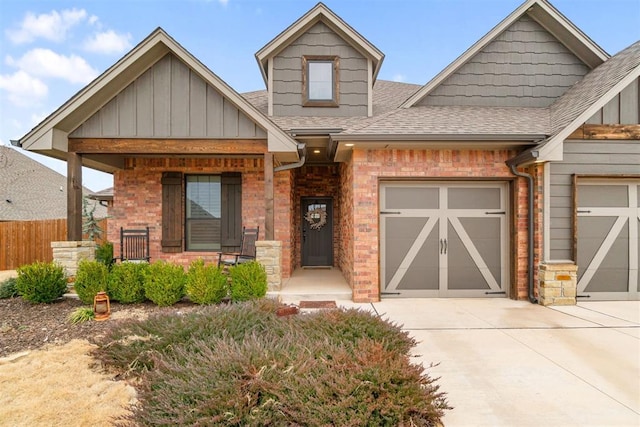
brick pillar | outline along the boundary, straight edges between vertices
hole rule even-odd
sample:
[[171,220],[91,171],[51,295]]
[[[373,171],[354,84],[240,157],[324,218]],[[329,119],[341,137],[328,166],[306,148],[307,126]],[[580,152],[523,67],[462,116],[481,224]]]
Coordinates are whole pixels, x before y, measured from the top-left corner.
[[265,269],[267,274],[268,290],[271,291],[278,291],[281,289],[282,277],[281,271],[282,255],[282,241],[256,241],[256,259]]
[[539,303],[545,306],[552,305],[575,305],[577,292],[577,266],[571,262],[549,262],[539,264]]
[[64,268],[65,274],[68,277],[75,277],[78,267],[80,261],[84,259],[95,260],[95,252],[96,244],[92,241],[61,241],[59,242],[51,242],[51,245],[53,253],[53,261],[59,264]]

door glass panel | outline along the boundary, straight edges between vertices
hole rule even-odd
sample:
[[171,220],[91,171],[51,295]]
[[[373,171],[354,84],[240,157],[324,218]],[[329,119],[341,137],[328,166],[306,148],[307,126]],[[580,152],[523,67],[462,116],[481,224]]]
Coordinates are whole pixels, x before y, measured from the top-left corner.
[[411,187],[396,187],[390,186],[385,188],[385,209],[439,209],[439,188],[419,187],[415,186]]
[[578,206],[583,207],[629,207],[628,189],[628,185],[578,185]]
[[448,189],[448,207],[452,209],[500,209],[501,205],[501,189],[499,188],[452,187]]
[[475,290],[482,289],[489,289],[489,286],[457,233],[449,222],[448,230],[446,254],[448,262],[448,283],[447,288],[451,290],[460,290],[471,289]]

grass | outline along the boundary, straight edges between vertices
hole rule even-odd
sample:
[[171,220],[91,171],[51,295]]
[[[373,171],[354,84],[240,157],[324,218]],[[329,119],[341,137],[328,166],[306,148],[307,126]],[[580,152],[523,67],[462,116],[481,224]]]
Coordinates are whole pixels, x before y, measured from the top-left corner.
[[445,397],[434,380],[424,373],[423,367],[410,364],[409,351],[417,343],[396,325],[359,310],[337,310],[280,318],[275,315],[277,303],[266,298],[253,302],[207,307],[196,313],[158,316],[142,321],[131,321],[113,330],[102,339],[95,354],[104,364],[118,370],[120,374],[138,376],[140,387],[139,404],[127,420],[140,425],[342,425],[407,425],[426,426],[437,425],[448,406]]

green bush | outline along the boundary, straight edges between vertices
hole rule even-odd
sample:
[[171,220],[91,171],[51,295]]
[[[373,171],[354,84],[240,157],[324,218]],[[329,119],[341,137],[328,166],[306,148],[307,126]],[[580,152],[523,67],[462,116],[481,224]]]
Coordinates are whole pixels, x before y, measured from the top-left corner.
[[150,265],[145,276],[144,288],[146,297],[159,306],[169,306],[175,304],[184,296],[186,277],[184,270],[182,266],[162,261],[157,261]]
[[106,241],[100,245],[96,246],[96,260],[104,264],[109,268],[111,268],[114,262],[113,253],[113,243]]
[[[266,299],[239,304],[214,306],[183,316],[164,315],[122,325],[110,331],[94,354],[106,364],[124,372],[137,372],[141,375],[139,403],[128,420],[135,425],[294,425],[322,426],[399,425],[436,426],[448,407],[445,397],[433,379],[423,372],[423,367],[410,363],[409,350],[416,343],[398,327],[371,314],[354,310],[328,311],[279,319],[274,313],[278,303]],[[332,324],[324,333],[309,334],[310,328],[325,322]]]
[[230,268],[229,274],[231,278],[230,289],[230,295],[233,302],[244,301],[264,297],[267,290],[267,276],[264,267],[259,263],[254,261],[239,264]]
[[16,286],[18,292],[25,300],[35,303],[49,303],[61,297],[67,290],[67,284],[63,269],[60,265],[57,265],[52,262],[47,263],[41,262],[34,263],[22,266],[17,269],[18,274]]
[[16,285],[17,281],[16,277],[12,277],[5,280],[0,283],[0,299],[13,298],[19,296]]
[[96,261],[82,260],[79,264],[75,279],[74,286],[76,292],[80,300],[85,304],[92,304],[96,294],[101,291],[107,291],[108,271],[107,267],[103,263]]
[[216,304],[221,302],[227,295],[228,290],[227,281],[227,276],[223,273],[221,268],[213,265],[206,265],[201,258],[192,262],[187,273],[186,284],[186,294],[192,302],[199,304]]
[[141,302],[145,300],[145,276],[149,268],[149,264],[142,262],[138,263],[130,262],[123,262],[113,265],[109,276],[108,291],[110,298],[125,304]]

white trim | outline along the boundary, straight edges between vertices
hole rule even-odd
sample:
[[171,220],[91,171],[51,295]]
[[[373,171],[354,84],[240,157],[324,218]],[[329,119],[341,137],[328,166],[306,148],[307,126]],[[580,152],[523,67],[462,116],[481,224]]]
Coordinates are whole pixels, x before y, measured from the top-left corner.
[[543,261],[546,262],[551,259],[550,249],[551,227],[550,229],[551,217],[551,169],[552,165],[549,161],[543,164],[543,218]]
[[367,97],[367,113],[368,117],[373,117],[373,78],[372,71],[373,67],[372,60],[368,58],[367,63],[367,92],[368,90]]
[[268,76],[267,83],[268,105],[268,115],[272,118],[274,109],[273,102],[273,58],[269,58],[268,63]]

